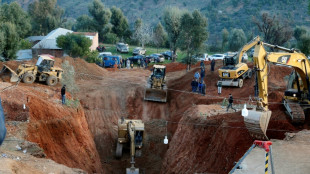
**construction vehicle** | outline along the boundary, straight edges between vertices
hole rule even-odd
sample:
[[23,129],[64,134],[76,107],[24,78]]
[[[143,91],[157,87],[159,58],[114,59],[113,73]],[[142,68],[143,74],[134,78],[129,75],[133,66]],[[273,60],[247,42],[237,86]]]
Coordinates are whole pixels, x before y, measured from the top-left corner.
[[[310,70],[310,62],[304,54],[299,52],[294,49],[290,49],[266,43],[261,41],[256,43],[255,48],[253,60],[254,60],[254,68],[256,80],[255,88],[258,95],[257,98],[257,103],[256,110],[249,110],[247,114],[244,117],[245,124],[251,135],[253,137],[261,139],[268,139],[266,132],[270,118],[271,112],[268,108],[268,79],[269,67],[268,63],[273,63],[275,64],[288,66],[293,68],[294,72],[290,75],[289,79],[293,79],[288,84],[283,99],[283,105],[285,106],[286,110],[292,121],[292,123],[304,123],[305,119],[305,115],[304,111],[310,108],[310,84],[309,80]],[[274,50],[276,49],[282,52],[267,52],[264,47],[268,47]]]
[[55,67],[54,68],[54,63],[55,61],[53,57],[54,56],[46,55],[39,55],[39,57],[36,64],[35,65],[29,64],[23,64],[19,65],[16,71],[15,71],[7,65],[4,64],[3,68],[1,72],[6,72],[4,71],[9,70],[11,74],[10,82],[17,82],[21,80],[25,83],[30,84],[31,84],[36,80],[47,83],[47,85],[52,86],[56,85],[61,79],[63,71],[61,68]]
[[243,47],[238,53],[233,56],[228,56],[223,59],[224,66],[218,70],[220,79],[217,83],[217,86],[220,82],[223,86],[233,86],[241,88],[243,85],[244,79],[253,77],[252,76],[252,69],[249,68],[247,64],[242,62],[243,55],[260,41],[260,36],[256,36],[252,41],[245,45]]
[[126,145],[130,147],[131,166],[130,168],[126,168],[126,174],[139,174],[139,169],[134,167],[135,161],[135,157],[139,157],[142,153],[141,149],[143,145],[144,131],[144,123],[140,120],[136,120],[126,119],[122,118],[118,120],[118,135],[116,151],[116,158],[120,158],[122,157],[123,145]]
[[166,67],[163,65],[154,65],[153,68],[152,73],[148,79],[147,84],[146,90],[145,91],[144,100],[162,102],[167,102],[167,95],[166,76]]

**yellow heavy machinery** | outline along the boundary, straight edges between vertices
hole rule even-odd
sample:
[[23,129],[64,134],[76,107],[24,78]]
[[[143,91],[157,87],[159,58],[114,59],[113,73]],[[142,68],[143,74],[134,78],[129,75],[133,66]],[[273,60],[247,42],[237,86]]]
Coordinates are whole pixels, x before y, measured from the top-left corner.
[[143,145],[144,133],[144,123],[140,120],[136,120],[126,119],[122,118],[118,120],[118,135],[116,151],[116,158],[121,158],[123,149],[123,145],[126,145],[130,147],[131,167],[126,169],[126,174],[139,174],[139,169],[134,167],[135,161],[135,157],[139,157],[142,153],[141,149]]
[[[310,85],[309,81],[310,69],[310,63],[306,56],[302,53],[298,52],[295,50],[273,45],[261,41],[257,43],[256,42],[253,61],[254,59],[254,69],[256,76],[256,89],[258,89],[257,105],[256,110],[249,110],[248,114],[244,115],[245,124],[250,133],[254,138],[263,139],[268,139],[266,133],[271,114],[271,112],[268,108],[268,79],[269,67],[268,63],[272,63],[277,64],[288,66],[293,68],[294,72],[290,75],[289,79],[291,79],[287,86],[287,89],[284,94],[283,101],[286,111],[290,117],[293,123],[304,123],[305,119],[305,115],[304,111],[310,108]],[[280,52],[267,52],[264,47],[269,47],[274,50],[275,49],[282,51]]]
[[63,71],[61,68],[55,67],[54,66],[54,61],[55,61],[53,57],[49,55],[40,55],[37,61],[36,65],[27,64],[23,64],[19,65],[16,71],[15,71],[7,65],[5,63],[1,72],[6,72],[4,71],[9,70],[11,74],[11,77],[10,82],[16,82],[20,80],[21,80],[25,83],[31,84],[32,83],[36,80],[46,82],[48,86],[53,86],[57,84],[61,79]]
[[150,76],[147,82],[147,86],[145,91],[144,100],[162,102],[167,102],[167,95],[166,76],[166,67],[163,65],[155,65],[154,64],[152,73]]
[[225,57],[223,61],[224,65],[223,67],[218,70],[220,79],[217,83],[217,84],[221,83],[223,87],[224,86],[229,86],[242,87],[244,79],[253,77],[252,76],[252,71],[248,66],[247,64],[242,62],[242,58],[244,53],[245,53],[254,46],[260,41],[260,37],[258,36],[257,36],[250,42],[244,46],[243,47],[237,54],[231,57]]

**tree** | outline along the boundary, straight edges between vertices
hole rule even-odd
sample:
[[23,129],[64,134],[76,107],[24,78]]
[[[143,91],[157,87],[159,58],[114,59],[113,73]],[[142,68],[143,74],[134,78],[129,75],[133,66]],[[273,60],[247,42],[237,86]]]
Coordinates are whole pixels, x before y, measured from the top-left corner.
[[69,63],[67,60],[63,62],[61,66],[64,71],[62,75],[61,83],[62,85],[66,85],[66,88],[74,98],[79,90],[79,89],[75,82],[75,71],[73,66],[69,64]]
[[263,12],[261,21],[259,21],[255,18],[253,18],[253,21],[257,26],[260,32],[261,32],[264,34],[264,38],[265,42],[272,44],[278,45],[282,45],[287,42],[291,38],[293,34],[293,30],[292,29],[289,25],[287,21],[279,21],[275,16],[271,17],[267,14],[269,13],[264,13]]
[[179,47],[183,50],[187,52],[187,58],[186,56],[185,61],[189,66],[189,70],[193,60],[192,55],[199,52],[199,51],[202,47],[204,42],[206,41],[208,37],[207,26],[207,19],[197,10],[196,10],[191,14],[188,12],[186,12],[182,15],[181,20],[181,27],[180,36],[177,43]]
[[4,4],[1,6],[0,21],[3,22],[9,22],[15,25],[16,31],[18,33],[19,37],[23,38],[28,34],[31,29],[30,19],[28,15],[21,7],[17,2],[13,2],[9,4]]
[[139,42],[137,43],[141,43],[141,46],[144,47],[146,43],[147,45],[152,39],[153,32],[150,26],[142,23],[142,25],[141,26],[136,28],[135,32],[133,34],[132,39],[134,39],[135,40]]
[[153,39],[152,39],[154,43],[157,47],[157,48],[164,45],[166,40],[167,34],[165,32],[163,27],[160,22],[156,25],[156,26],[153,33]]
[[232,51],[237,51],[245,44],[246,44],[247,39],[246,38],[244,31],[241,29],[233,29],[233,30],[229,38],[229,49]]
[[90,51],[89,47],[92,45],[92,41],[88,38],[83,35],[68,33],[69,34],[59,36],[56,41],[57,42],[57,46],[61,48],[68,54],[73,57],[77,57],[79,56],[83,57],[84,56]]
[[96,30],[94,26],[94,22],[90,16],[86,15],[83,15],[78,17],[76,23],[73,28],[76,31],[85,31],[83,32],[88,31],[88,32],[91,31],[96,31]]
[[41,35],[45,35],[51,31],[52,30],[59,27],[63,21],[62,22],[63,13],[64,15],[64,10],[60,8],[60,7],[56,5],[57,1],[58,0],[39,0],[34,2],[30,4],[29,3],[28,12],[32,19],[32,28],[33,34]]
[[[177,42],[180,35],[181,25],[181,19],[183,13],[185,13],[178,8],[176,7],[170,7],[165,9],[163,19],[164,17],[164,26],[166,31],[167,31],[171,49],[173,50],[174,54],[176,54],[177,46]],[[173,61],[175,61],[175,58],[173,58]],[[174,55],[173,57],[175,57]]]
[[5,23],[0,23],[0,42],[5,44],[1,46],[0,47],[0,54],[1,56],[2,54],[6,61],[7,60],[15,59],[16,58],[16,54],[18,50],[19,37],[17,32],[16,29],[15,25],[9,22],[3,22]]
[[298,43],[298,45],[297,43],[299,49],[300,49],[301,52],[308,56],[310,55],[310,38],[309,34],[304,34],[299,38]]
[[106,27],[106,26],[109,22],[111,18],[111,12],[109,9],[105,8],[103,3],[99,0],[94,0],[92,4],[90,5],[88,9],[91,16],[92,16],[94,24],[94,28],[99,32],[99,36],[100,40],[103,40],[104,36],[104,34],[108,33],[109,30]]
[[111,24],[113,25],[112,30],[112,32],[118,36],[121,39],[129,37],[128,33],[130,33],[128,22],[127,18],[124,15],[121,9],[120,8],[112,7],[111,10],[112,14],[111,19]]
[[226,51],[228,47],[229,35],[229,33],[227,29],[225,27],[222,31],[222,51]]
[[301,26],[297,26],[294,31],[294,36],[297,41],[301,38],[301,36],[307,33],[307,29],[305,27]]

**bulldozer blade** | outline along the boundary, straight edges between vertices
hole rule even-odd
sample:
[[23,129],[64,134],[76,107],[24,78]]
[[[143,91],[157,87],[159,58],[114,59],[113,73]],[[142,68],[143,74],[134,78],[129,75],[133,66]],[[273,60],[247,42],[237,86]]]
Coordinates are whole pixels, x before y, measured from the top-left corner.
[[151,101],[163,102],[167,102],[167,90],[156,89],[148,88],[147,88],[145,92],[144,99],[144,100]]
[[1,73],[5,73],[7,70],[10,71],[11,75],[10,82],[16,82],[20,79],[19,78],[15,71],[14,71],[9,67],[6,65],[4,65],[1,71]]
[[126,174],[139,174],[139,168],[136,168],[132,167],[130,168],[126,168]]
[[271,111],[261,111],[249,110],[248,112],[248,116],[244,118],[245,125],[249,132],[252,137],[256,139],[263,140],[268,140],[266,133],[271,115]]

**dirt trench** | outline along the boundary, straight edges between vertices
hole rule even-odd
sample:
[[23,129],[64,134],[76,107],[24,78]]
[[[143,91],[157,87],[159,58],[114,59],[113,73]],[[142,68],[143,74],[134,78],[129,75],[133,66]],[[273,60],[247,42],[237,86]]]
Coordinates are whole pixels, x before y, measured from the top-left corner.
[[[139,69],[130,70],[124,69],[105,72],[101,80],[80,81],[79,86],[81,90],[79,96],[85,111],[88,123],[96,144],[104,170],[110,173],[123,173],[130,164],[129,152],[125,151],[124,155],[120,161],[114,158],[117,133],[117,120],[122,117],[128,118],[141,119],[145,122],[146,136],[145,146],[142,151],[142,157],[136,159],[136,166],[144,173],[189,173],[200,172],[227,173],[250,146],[253,141],[245,127],[240,112],[234,113],[217,113],[215,117],[209,118],[201,117],[202,113],[194,108],[198,106],[219,105],[230,92],[236,98],[235,103],[242,104],[248,101],[250,95],[254,96],[254,90],[251,90],[254,85],[254,79],[246,80],[243,88],[224,88],[221,97],[217,93],[217,88],[215,84],[218,79],[218,71],[210,72],[210,66],[206,67],[207,96],[189,93],[191,89],[190,84],[195,72],[200,70],[195,66],[189,73],[184,70],[179,71],[180,65],[168,65],[169,71],[167,75],[169,92],[168,93],[168,103],[160,103],[143,101],[144,89],[146,78],[151,71]],[[283,139],[285,131],[294,131],[300,129],[291,125],[280,104],[274,104],[269,107],[274,113],[271,119],[267,133],[270,138]],[[278,72],[278,67],[271,66],[271,73],[269,94],[271,102],[280,102],[285,88],[284,77],[290,73],[290,68],[283,68]],[[168,120],[168,128],[169,145],[164,145],[163,140],[166,133],[166,120]],[[216,69],[222,66],[221,62],[217,62]],[[185,125],[181,123],[190,123],[190,125]],[[178,70],[174,71],[173,66]],[[205,112],[212,112],[212,109]]]

